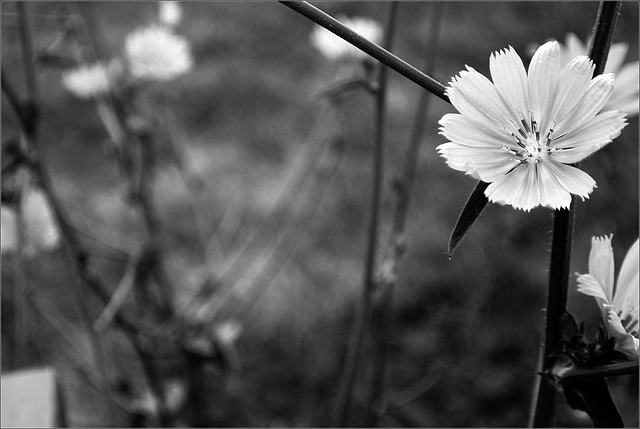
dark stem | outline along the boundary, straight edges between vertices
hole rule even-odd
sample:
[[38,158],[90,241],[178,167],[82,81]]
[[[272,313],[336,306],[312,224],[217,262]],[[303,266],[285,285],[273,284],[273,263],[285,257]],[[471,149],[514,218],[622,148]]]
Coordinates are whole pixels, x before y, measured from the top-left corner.
[[562,382],[583,378],[610,377],[615,376],[636,374],[637,375],[639,371],[639,366],[638,362],[625,362],[619,363],[592,368],[573,368],[566,371],[556,377]]
[[[375,258],[378,246],[378,235],[384,176],[384,166],[386,110],[386,97],[388,78],[388,68],[380,67],[375,101],[376,121],[373,163],[372,192],[370,211],[371,215],[369,223],[365,265],[363,278],[362,295],[359,302],[359,308],[354,327],[354,336],[348,350],[344,381],[338,397],[338,406],[336,415],[337,425],[342,427],[346,425],[350,415],[352,398],[355,382],[362,367],[364,339],[371,323],[373,304],[373,297],[375,290],[374,272],[376,264]],[[397,2],[392,2],[386,28],[385,45],[389,47],[393,40],[395,29],[395,17],[397,9]]]
[[445,101],[450,102],[446,92],[446,87],[442,84],[376,44],[371,42],[354,32],[334,18],[306,2],[288,1],[281,1],[281,3],[325,28],[361,50],[427,90]]
[[[566,309],[571,253],[575,220],[576,198],[574,195],[569,210],[555,210],[552,241],[548,297],[544,335],[542,341],[540,364],[540,373],[548,373],[554,365],[555,360],[553,356],[559,352],[562,346],[562,338],[560,328],[560,318],[565,313]],[[589,56],[595,65],[594,77],[601,73],[604,69],[621,5],[621,2],[601,2],[596,19],[593,41],[589,51]],[[534,427],[549,427],[553,425],[557,392],[556,387],[550,380],[544,377],[538,377],[536,381],[537,394],[530,425]]]

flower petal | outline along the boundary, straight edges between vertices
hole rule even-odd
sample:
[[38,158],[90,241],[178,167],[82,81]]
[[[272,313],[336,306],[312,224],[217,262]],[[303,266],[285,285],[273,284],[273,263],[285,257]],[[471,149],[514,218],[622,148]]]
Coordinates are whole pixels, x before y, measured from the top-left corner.
[[559,123],[557,128],[565,135],[569,134],[575,129],[583,126],[585,122],[590,120],[600,112],[611,96],[614,90],[614,75],[610,74],[603,74],[592,79],[585,93],[579,102],[577,107],[571,115],[567,116]]
[[578,286],[577,287],[578,292],[582,293],[589,296],[592,296],[598,299],[603,303],[608,304],[609,302],[603,287],[599,281],[591,274],[584,274],[579,276],[577,279]]
[[640,343],[639,339],[628,333],[623,326],[620,319],[611,305],[606,305],[605,303],[604,307],[607,314],[607,330],[610,336],[614,337],[616,340],[615,348],[630,358],[636,360],[638,359],[638,355]]
[[499,147],[503,145],[509,148],[516,149],[518,145],[505,133],[498,133],[495,128],[491,128],[479,123],[476,123],[459,114],[445,114],[439,122],[441,126],[439,133],[451,141],[465,146],[478,147]]
[[612,73],[617,74],[620,70],[623,64],[627,54],[628,50],[628,44],[624,43],[615,43],[610,46],[609,52],[605,66],[604,73]]
[[[564,119],[572,114],[579,106],[578,102],[583,96],[588,88],[593,75],[594,66],[591,60],[585,56],[578,56],[571,61],[560,73],[557,89],[552,106],[549,112],[549,117],[550,121],[555,121],[558,125],[562,124]],[[554,124],[549,122],[548,129],[541,125],[541,134],[546,135],[548,131]],[[563,133],[561,127],[555,126],[556,133]]]
[[637,325],[638,316],[639,284],[639,241],[637,240],[629,250],[622,264],[614,293],[613,303],[613,307],[623,320],[629,317],[635,320]]
[[490,58],[490,72],[495,86],[503,97],[509,107],[513,110],[519,108],[524,115],[528,114],[529,102],[527,74],[521,59],[511,46],[499,52],[494,52]]
[[548,158],[548,161],[544,162],[544,167],[549,167],[549,174],[553,176],[565,190],[572,194],[578,195],[584,199],[587,198],[595,186],[595,181],[585,172],[577,168],[567,165],[555,162],[551,159]]
[[557,42],[552,41],[544,44],[537,49],[530,63],[528,73],[528,82],[531,106],[534,114],[538,122],[539,129],[547,129],[549,124],[548,113],[552,103],[556,88],[560,71],[560,48]]
[[539,189],[537,185],[535,166],[527,165],[523,165],[514,169],[511,173],[499,178],[489,185],[485,191],[485,194],[490,201],[499,203],[512,205],[514,208],[529,211],[540,204],[540,196]]
[[588,124],[584,126],[575,132],[559,138],[553,142],[558,149],[550,153],[550,157],[554,160],[558,162],[569,164],[580,161],[609,143],[620,134],[622,129],[626,126],[625,115],[624,111],[609,111],[598,115]]
[[589,257],[589,272],[598,282],[602,286],[608,304],[613,303],[614,271],[614,261],[613,250],[611,246],[611,241],[613,234],[608,236],[598,237],[592,237],[592,245]]
[[545,162],[541,162],[537,164],[538,166],[539,185],[540,197],[540,204],[555,210],[556,209],[569,208],[571,201],[571,195],[562,185],[555,176],[553,170],[548,167]]
[[638,114],[639,109],[638,98],[640,79],[639,80],[640,69],[638,61],[625,64],[616,76],[615,81],[615,86],[613,92],[604,109],[623,110],[630,116],[634,116]]
[[452,80],[447,90],[451,102],[461,114],[468,117],[475,122],[491,124],[501,127],[517,119],[514,112],[510,112],[504,101],[491,81],[471,67],[467,66],[467,70],[461,71],[458,76]]
[[464,146],[455,143],[450,142],[440,145],[436,148],[440,155],[446,159],[449,166],[456,170],[463,171],[481,180],[490,182],[502,176],[518,164],[507,151],[497,148],[489,148],[485,147],[479,148]]

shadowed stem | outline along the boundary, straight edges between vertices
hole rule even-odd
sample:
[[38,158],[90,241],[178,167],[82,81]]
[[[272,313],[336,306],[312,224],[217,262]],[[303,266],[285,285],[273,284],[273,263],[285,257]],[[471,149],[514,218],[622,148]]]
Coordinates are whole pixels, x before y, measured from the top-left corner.
[[97,368],[101,374],[103,383],[102,387],[106,402],[107,410],[112,423],[115,423],[114,401],[111,392],[101,339],[94,329],[88,306],[88,300],[80,281],[84,277],[82,267],[76,264],[76,255],[78,255],[80,246],[62,211],[61,205],[54,192],[51,180],[41,163],[38,144],[37,133],[38,118],[37,111],[37,90],[33,60],[33,51],[29,23],[29,11],[25,3],[18,3],[19,17],[19,36],[21,42],[25,80],[25,101],[15,106],[21,108],[22,113],[19,117],[25,144],[25,150],[30,160],[28,164],[38,184],[42,189],[51,207],[60,230],[65,246],[64,252],[70,267],[73,269],[75,278],[73,282],[75,302],[82,322],[90,338]]
[[[379,224],[383,186],[384,172],[384,167],[386,108],[386,96],[388,77],[388,68],[380,67],[375,101],[376,121],[373,166],[371,207],[370,211],[371,215],[369,223],[365,265],[363,278],[362,295],[359,302],[360,307],[356,316],[353,333],[354,337],[350,342],[346,358],[346,366],[344,380],[338,398],[338,408],[335,416],[337,426],[345,426],[350,415],[354,385],[359,372],[363,366],[362,362],[364,339],[369,329],[371,321],[375,288],[374,274],[375,266],[375,257],[377,249]],[[395,18],[397,7],[397,2],[392,2],[386,27],[385,44],[388,48],[392,42],[395,31]]]
[[[388,245],[390,250],[389,261],[385,263],[385,273],[389,273],[389,278],[382,280],[378,286],[381,290],[376,305],[376,309],[372,327],[376,350],[373,357],[372,386],[369,397],[365,402],[366,406],[375,407],[379,410],[384,410],[388,407],[383,398],[384,383],[386,376],[386,341],[388,334],[389,316],[392,306],[393,292],[397,279],[397,266],[406,249],[405,231],[412,191],[415,180],[419,155],[420,144],[423,138],[428,108],[431,94],[424,90],[420,96],[416,110],[412,132],[405,153],[401,172],[395,180],[394,187],[396,198],[393,218],[392,231]],[[435,66],[439,32],[444,7],[444,3],[432,3],[429,8],[428,34],[424,53],[426,74],[432,74]],[[368,419],[365,419],[364,426],[376,426],[380,413],[369,408]]]
[[[575,219],[576,199],[574,195],[569,210],[556,210],[554,217],[548,296],[544,336],[542,342],[540,361],[541,373],[549,373],[554,363],[554,355],[562,348],[562,339],[560,327],[560,319],[566,310],[570,263]],[[603,73],[611,44],[616,23],[621,6],[621,2],[605,2],[600,3],[595,25],[593,40],[589,50],[589,56],[595,66],[594,77]],[[550,379],[538,377],[536,383],[535,403],[531,419],[530,426],[537,427],[549,427],[553,424],[557,391],[556,387]],[[579,167],[579,163],[574,166]]]
[[281,1],[281,3],[325,28],[384,64],[445,101],[449,102],[449,99],[445,92],[446,87],[437,81],[376,44],[369,41],[356,33],[334,18],[315,7],[304,1],[300,2],[296,1]]

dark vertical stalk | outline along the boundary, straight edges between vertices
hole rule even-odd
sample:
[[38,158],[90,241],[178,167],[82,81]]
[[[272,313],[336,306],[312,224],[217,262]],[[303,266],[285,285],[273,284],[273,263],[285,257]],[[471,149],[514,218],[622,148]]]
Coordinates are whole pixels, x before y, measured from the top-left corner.
[[[342,427],[346,425],[350,414],[353,392],[356,379],[363,366],[363,350],[364,340],[370,326],[373,306],[372,302],[375,288],[374,273],[376,263],[375,257],[378,246],[378,236],[384,176],[385,131],[386,119],[386,96],[388,77],[388,69],[384,67],[379,67],[378,84],[375,96],[375,107],[376,117],[371,201],[370,211],[371,217],[369,222],[366,255],[363,278],[362,294],[359,303],[359,308],[354,327],[354,337],[348,349],[344,383],[338,397],[338,406],[336,415],[337,425]],[[392,2],[385,33],[385,44],[387,48],[392,41],[395,30],[395,18],[397,7],[397,2]]]
[[[562,338],[559,324],[561,316],[566,310],[570,263],[575,220],[576,202],[577,197],[573,196],[569,210],[556,210],[554,216],[547,308],[544,335],[542,341],[540,363],[542,375],[548,373],[554,364],[554,355],[562,348]],[[611,44],[616,23],[621,7],[621,2],[610,2],[606,1],[600,3],[595,25],[593,39],[589,51],[589,56],[595,66],[594,77],[602,73],[604,69]],[[543,375],[536,380],[536,393],[530,425],[534,427],[549,427],[553,425],[557,392],[555,385],[552,381]]]

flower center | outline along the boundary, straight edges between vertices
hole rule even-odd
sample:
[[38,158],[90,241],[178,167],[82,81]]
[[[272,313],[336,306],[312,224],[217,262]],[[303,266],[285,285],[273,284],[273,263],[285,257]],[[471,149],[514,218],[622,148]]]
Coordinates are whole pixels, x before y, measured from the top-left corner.
[[[552,121],[553,125],[542,139],[540,133],[537,122],[530,110],[530,121],[526,120],[519,108],[515,108],[520,118],[520,125],[511,119],[511,127],[503,126],[504,130],[512,137],[520,149],[512,148],[502,145],[500,147],[516,157],[513,159],[521,163],[519,164],[537,163],[551,153],[558,149],[550,146],[553,140],[552,135],[557,122]],[[512,132],[514,128],[517,132]]]

